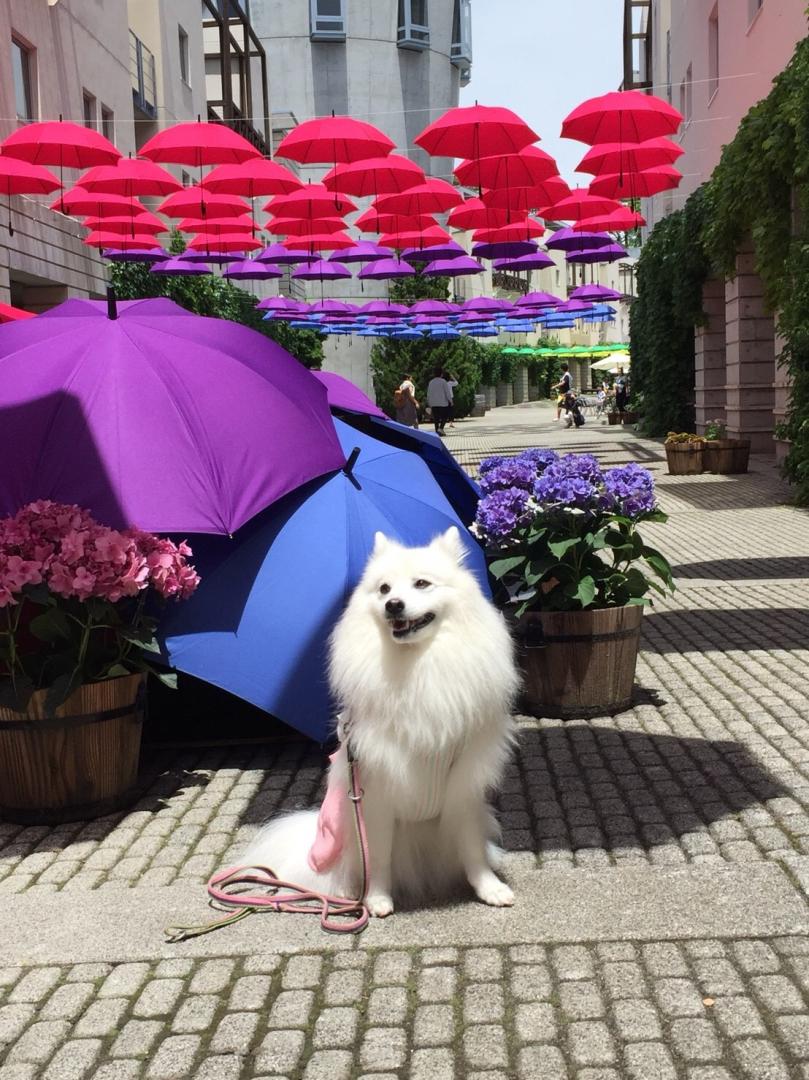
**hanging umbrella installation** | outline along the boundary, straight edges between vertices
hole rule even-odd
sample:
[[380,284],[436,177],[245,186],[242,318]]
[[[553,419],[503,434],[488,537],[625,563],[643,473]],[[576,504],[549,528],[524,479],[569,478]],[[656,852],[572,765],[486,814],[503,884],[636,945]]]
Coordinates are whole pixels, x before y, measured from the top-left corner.
[[194,550],[203,582],[190,602],[171,612],[160,627],[165,653],[172,666],[236,694],[312,738],[323,742],[332,731],[336,703],[330,697],[327,678],[327,645],[330,632],[367,564],[377,530],[408,546],[424,545],[453,525],[459,527],[470,567],[488,594],[485,562],[481,548],[464,529],[423,460],[416,454],[392,447],[335,419],[334,425],[348,463],[342,470],[307,486],[266,511],[231,541],[213,541]]
[[[0,156],[0,194],[4,195],[10,200],[11,195],[30,194],[49,194],[62,186],[55,176],[42,166],[7,156]],[[10,237],[14,232],[11,214],[11,205],[9,200],[7,226]]]

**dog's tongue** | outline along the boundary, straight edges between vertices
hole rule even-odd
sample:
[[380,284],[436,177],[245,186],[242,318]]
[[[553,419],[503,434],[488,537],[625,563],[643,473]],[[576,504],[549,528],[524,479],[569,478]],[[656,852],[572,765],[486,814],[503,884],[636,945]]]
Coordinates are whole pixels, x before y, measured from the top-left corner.
[[397,620],[393,620],[393,626],[394,630],[399,631],[405,630],[409,624],[408,620],[399,619]]

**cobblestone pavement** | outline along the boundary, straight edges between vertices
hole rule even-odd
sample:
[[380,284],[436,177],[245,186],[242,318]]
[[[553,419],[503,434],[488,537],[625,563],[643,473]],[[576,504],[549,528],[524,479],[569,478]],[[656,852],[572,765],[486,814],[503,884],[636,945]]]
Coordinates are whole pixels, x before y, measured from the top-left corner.
[[[809,938],[756,932],[757,894],[750,888],[750,922],[710,939],[698,902],[685,932],[662,915],[658,929],[624,927],[618,940],[544,941],[521,928],[508,940],[509,913],[497,913],[496,947],[462,948],[463,905],[443,915],[440,949],[406,947],[396,918],[337,953],[309,926],[290,955],[229,955],[228,931],[213,936],[208,959],[148,941],[135,963],[79,963],[68,945],[54,966],[38,966],[14,945],[13,927],[0,940],[0,975],[0,1080],[105,1078],[258,1077],[442,1080],[454,1077],[601,1080],[700,1080],[809,1078]],[[702,881],[714,901],[731,872],[769,868],[805,909],[809,863],[809,515],[794,507],[769,458],[754,458],[748,476],[668,477],[662,447],[629,431],[590,423],[579,431],[560,429],[547,405],[500,409],[452,429],[447,444],[470,471],[487,454],[543,445],[594,452],[608,465],[637,459],[653,469],[670,523],[649,528],[651,538],[674,562],[679,591],[646,615],[634,707],[621,715],[578,723],[522,718],[520,745],[498,799],[509,876],[522,874],[521,903],[542,905],[544,890],[571,888],[619,914],[629,902],[637,868],[650,870],[676,894],[680,883]],[[0,900],[34,921],[43,903],[69,917],[97,896],[124,896],[133,913],[180,889],[197,898],[210,871],[227,863],[268,815],[317,801],[325,762],[319,749],[291,736],[259,746],[158,750],[146,754],[141,798],[129,812],[53,828],[0,824]],[[267,948],[274,935],[263,923],[256,948]]]

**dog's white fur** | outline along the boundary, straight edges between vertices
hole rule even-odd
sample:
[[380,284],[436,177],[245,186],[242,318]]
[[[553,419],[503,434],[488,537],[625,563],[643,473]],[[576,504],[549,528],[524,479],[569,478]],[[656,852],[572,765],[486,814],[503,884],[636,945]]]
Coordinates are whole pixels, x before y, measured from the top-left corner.
[[[406,548],[378,533],[371,559],[332,636],[330,674],[333,689],[342,706],[341,734],[347,734],[359,766],[370,857],[368,907],[375,916],[391,914],[395,900],[433,898],[466,879],[482,902],[498,906],[513,904],[512,890],[495,875],[491,865],[496,825],[485,794],[499,782],[508,757],[514,730],[510,709],[518,684],[511,639],[501,616],[483,595],[472,573],[463,566],[464,550],[457,529],[452,528],[424,548]],[[245,862],[272,867],[279,878],[335,895],[357,896],[360,885],[360,867],[353,826],[348,827],[343,855],[329,873],[316,874],[306,860],[315,836],[317,813],[311,810],[276,819],[260,832],[245,855]],[[346,755],[344,744],[330,767],[329,784],[348,789]],[[428,810],[429,820],[413,820],[420,808]],[[421,625],[428,612],[434,619]]]

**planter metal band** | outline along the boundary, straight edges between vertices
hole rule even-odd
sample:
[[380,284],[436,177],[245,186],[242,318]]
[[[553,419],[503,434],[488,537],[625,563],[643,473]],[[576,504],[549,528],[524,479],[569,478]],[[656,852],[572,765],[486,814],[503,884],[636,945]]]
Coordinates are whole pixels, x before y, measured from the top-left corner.
[[640,626],[607,633],[568,635],[552,635],[543,633],[541,642],[535,645],[527,643],[524,638],[521,643],[524,648],[543,648],[549,643],[563,643],[576,642],[580,643],[622,639],[632,637],[640,633]]
[[131,704],[112,709],[88,713],[40,719],[32,719],[4,721],[0,718],[0,734],[4,731],[24,730],[33,732],[37,731],[80,726],[116,719],[130,715],[142,722],[142,703],[137,700]]

